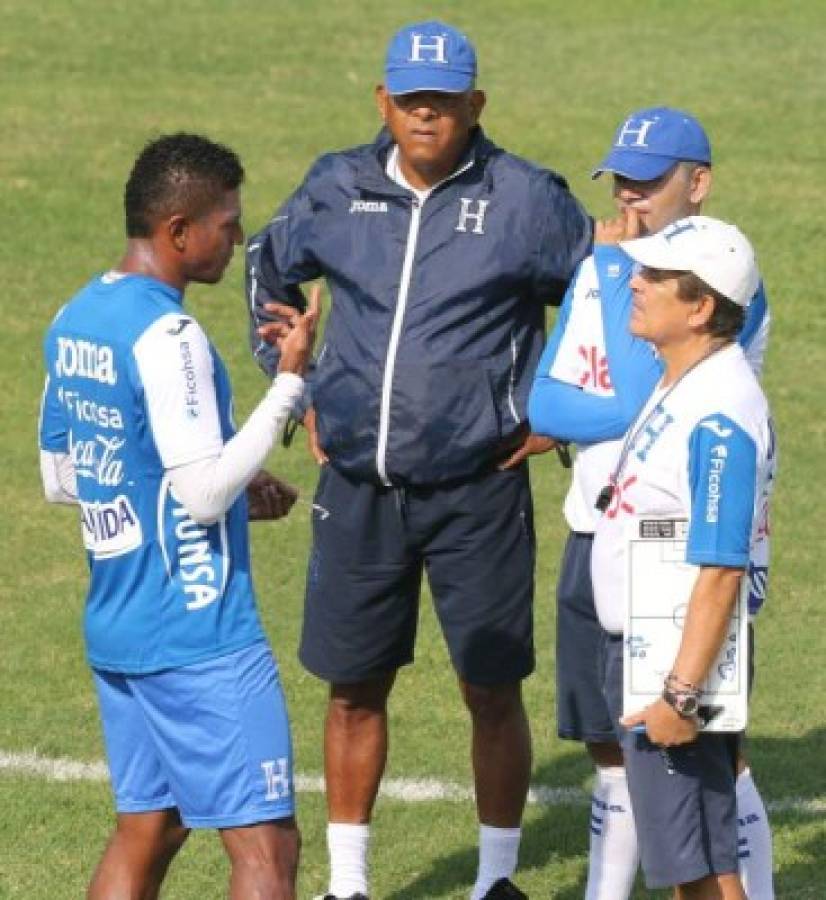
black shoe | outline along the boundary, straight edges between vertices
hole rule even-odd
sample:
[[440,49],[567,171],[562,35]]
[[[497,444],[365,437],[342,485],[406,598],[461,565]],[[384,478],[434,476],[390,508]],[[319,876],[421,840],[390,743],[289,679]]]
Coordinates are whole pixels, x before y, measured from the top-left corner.
[[339,898],[332,894],[327,894],[323,896],[320,900],[370,900],[367,896],[361,893],[356,893],[347,898]]
[[501,878],[495,882],[484,896],[483,900],[528,900],[528,896],[520,890],[507,878]]

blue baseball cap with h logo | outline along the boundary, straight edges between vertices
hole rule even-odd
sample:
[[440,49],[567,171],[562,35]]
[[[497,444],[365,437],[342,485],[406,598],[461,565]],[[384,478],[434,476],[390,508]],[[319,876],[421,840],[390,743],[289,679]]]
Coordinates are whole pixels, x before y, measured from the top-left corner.
[[452,27],[438,21],[429,21],[407,26],[398,31],[389,44],[385,66],[385,85],[390,95],[398,95],[420,91],[431,91],[451,93],[461,93],[473,88],[476,74],[476,55],[473,46],[467,37]]
[[654,107],[632,113],[616,131],[610,151],[592,174],[593,179],[607,171],[638,181],[648,181],[658,178],[678,162],[687,161],[711,165],[711,148],[705,131],[696,118],[685,112],[667,107]]

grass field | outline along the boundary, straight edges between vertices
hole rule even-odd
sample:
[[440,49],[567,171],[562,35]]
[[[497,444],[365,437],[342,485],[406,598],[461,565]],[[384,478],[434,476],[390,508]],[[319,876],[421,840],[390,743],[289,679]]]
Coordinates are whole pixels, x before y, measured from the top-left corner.
[[[778,898],[826,898],[826,666],[826,606],[821,575],[826,520],[823,472],[826,322],[821,275],[826,226],[824,129],[826,9],[820,0],[674,3],[613,0],[576,4],[544,0],[458,0],[450,3],[209,0],[109,0],[4,0],[0,14],[0,218],[2,430],[2,581],[0,585],[0,752],[93,761],[101,757],[98,723],[78,630],[86,577],[73,511],[48,508],[39,495],[35,427],[41,383],[40,338],[56,308],[91,275],[115,262],[122,245],[121,190],[134,154],[150,135],[181,128],[202,131],[237,148],[247,166],[246,224],[258,228],[319,152],[370,140],[378,124],[371,97],[390,32],[407,21],[437,14],[468,30],[477,44],[488,103],[483,122],[495,141],[563,172],[592,213],[609,213],[606,184],[588,180],[617,123],[630,108],[663,103],[691,109],[712,134],[716,164],[711,213],[736,220],[757,244],[775,324],[765,377],[781,442],[781,473],[775,505],[771,598],[758,626],[758,670],[749,751],[765,799],[772,801]],[[0,774],[0,898],[78,898],[113,821],[108,787],[97,781],[56,782],[5,767]],[[377,811],[373,859],[376,898],[464,898],[475,871],[475,816],[470,802],[411,803],[382,798]],[[417,665],[402,673],[393,700],[389,777],[433,777],[469,785],[468,730],[432,613],[423,602]],[[295,659],[308,531],[307,507],[298,506],[287,521],[254,527],[255,572],[268,631],[279,654],[291,706],[298,771],[318,775],[324,688],[300,669]],[[578,748],[554,738],[552,591],[563,533],[560,511],[565,479],[553,459],[533,465],[541,548],[537,602],[538,670],[525,686],[535,739],[535,784],[586,790],[591,772]],[[532,897],[581,898],[587,853],[587,807],[578,802],[529,807],[518,881]],[[192,291],[190,306],[214,338],[232,373],[241,419],[265,388],[247,353],[241,267],[237,260],[218,289]],[[180,856],[165,896],[187,900],[221,897],[227,870],[214,836],[198,834]],[[325,886],[324,799],[311,792],[299,796],[304,842],[299,896],[306,898]],[[274,454],[270,465],[310,497],[316,472],[307,455],[297,447]]]

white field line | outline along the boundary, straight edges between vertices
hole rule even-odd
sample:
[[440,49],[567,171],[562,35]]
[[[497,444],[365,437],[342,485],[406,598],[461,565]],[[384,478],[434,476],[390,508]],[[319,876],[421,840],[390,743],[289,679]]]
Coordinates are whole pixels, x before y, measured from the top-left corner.
[[[0,773],[19,774],[52,781],[105,781],[108,777],[108,770],[104,761],[81,762],[63,758],[48,758],[34,751],[25,753],[0,752]],[[387,778],[382,783],[380,794],[384,798],[409,802],[445,801],[452,802],[470,802],[475,798],[471,787],[454,782],[437,779]],[[589,792],[575,787],[556,788],[546,785],[533,785],[529,791],[528,803],[546,806],[574,805],[583,806],[589,802]],[[826,816],[826,797],[806,798],[787,797],[766,801],[766,807],[771,812],[792,812],[815,816]],[[321,793],[324,789],[324,778],[319,775],[295,774],[295,790],[304,793]]]

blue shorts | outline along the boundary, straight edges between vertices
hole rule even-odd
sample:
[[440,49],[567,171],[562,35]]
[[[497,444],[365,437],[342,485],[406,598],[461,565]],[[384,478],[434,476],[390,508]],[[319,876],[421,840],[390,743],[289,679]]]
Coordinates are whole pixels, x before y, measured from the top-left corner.
[[597,743],[616,742],[616,735],[603,692],[602,659],[603,630],[596,615],[591,578],[591,556],[594,534],[570,532],[566,542],[557,589],[556,656],[556,693],[558,734],[560,738]]
[[322,468],[313,511],[313,543],[309,561],[300,659],[311,672],[332,683],[355,683],[388,674],[413,660],[422,574],[427,573],[437,613],[455,670],[469,684],[499,685],[525,678],[534,668],[533,609],[535,546],[531,497],[527,467],[485,473],[475,478],[446,485],[387,488],[349,479],[329,464]]
[[[730,874],[738,872],[738,845],[735,784],[738,734],[703,733],[692,743],[663,750],[651,743],[645,735],[627,731],[617,724],[618,735],[623,751],[646,886],[653,889],[688,883],[710,875]],[[605,692],[608,704],[617,723],[622,713],[622,689],[623,681],[622,636],[604,636]]]
[[93,670],[100,706],[106,749],[118,813],[137,813],[177,807],[187,828],[220,828],[241,826],[293,816],[294,802],[291,741],[286,708],[273,655],[266,642],[258,642],[242,650],[206,662],[151,674],[131,675]]

